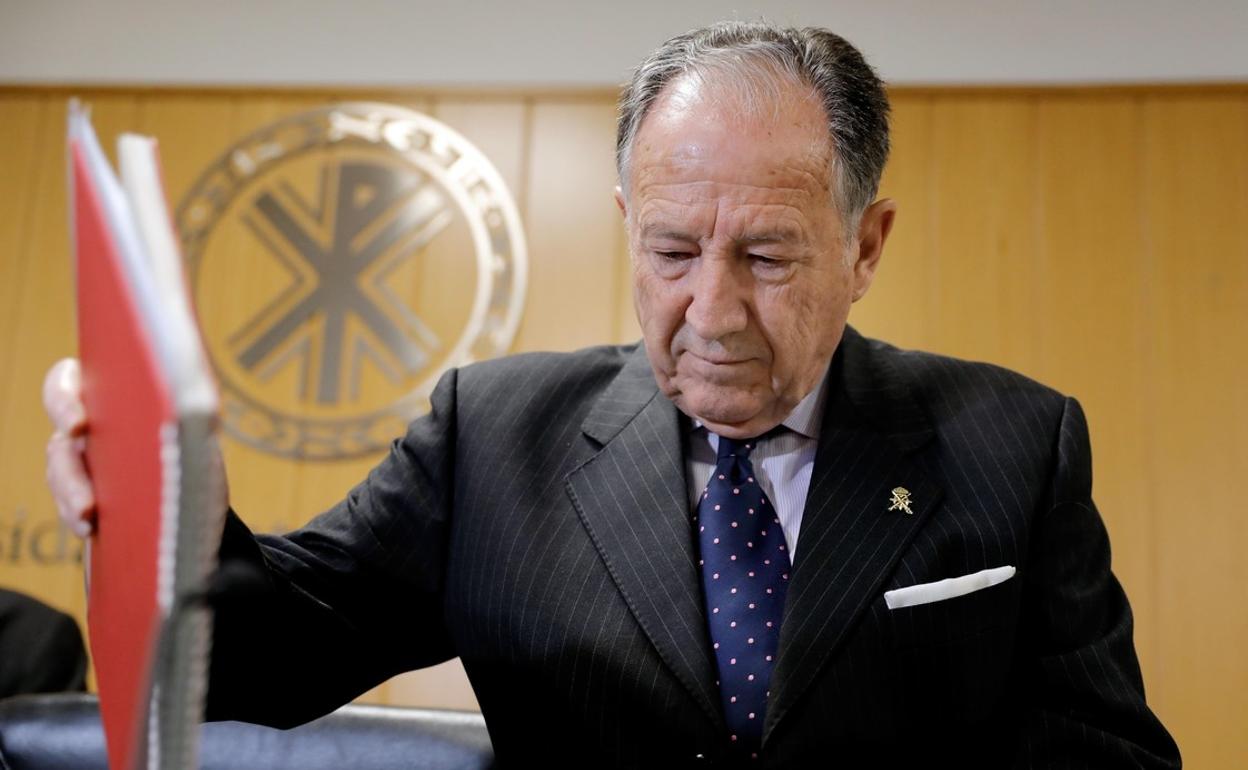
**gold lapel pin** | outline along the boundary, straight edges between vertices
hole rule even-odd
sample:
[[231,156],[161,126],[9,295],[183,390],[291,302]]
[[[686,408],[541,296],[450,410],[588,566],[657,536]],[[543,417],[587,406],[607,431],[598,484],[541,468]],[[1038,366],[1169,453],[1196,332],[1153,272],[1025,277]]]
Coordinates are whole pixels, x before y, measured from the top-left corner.
[[910,492],[903,487],[896,487],[891,492],[892,496],[890,506],[887,511],[902,510],[907,514],[912,515]]

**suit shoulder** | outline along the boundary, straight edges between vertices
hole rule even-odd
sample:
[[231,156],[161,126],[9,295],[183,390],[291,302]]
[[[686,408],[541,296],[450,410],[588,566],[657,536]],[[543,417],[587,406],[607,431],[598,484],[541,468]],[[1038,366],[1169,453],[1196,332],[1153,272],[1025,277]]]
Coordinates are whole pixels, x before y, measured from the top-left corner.
[[1065,394],[1026,375],[996,364],[918,350],[903,349],[879,340],[865,339],[872,354],[896,372],[921,401],[930,405],[944,405],[948,408],[966,408],[973,405],[1011,409],[1024,405],[1032,412],[1039,410],[1059,416],[1067,400]]
[[551,398],[557,398],[563,393],[573,391],[580,397],[603,390],[616,376],[637,347],[637,343],[630,345],[601,345],[568,352],[545,351],[520,353],[471,364],[460,369],[458,375],[460,396],[472,398],[486,397],[509,398],[518,393],[540,392]]

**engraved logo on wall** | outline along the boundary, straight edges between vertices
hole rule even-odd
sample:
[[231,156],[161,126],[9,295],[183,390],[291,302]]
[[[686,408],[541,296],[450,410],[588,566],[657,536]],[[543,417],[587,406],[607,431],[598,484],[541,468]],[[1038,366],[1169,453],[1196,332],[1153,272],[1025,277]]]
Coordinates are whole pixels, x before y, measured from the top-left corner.
[[176,216],[207,347],[222,384],[225,428],[238,439],[281,456],[309,459],[350,458],[382,449],[423,409],[437,378],[449,368],[506,353],[518,325],[526,287],[526,251],[517,209],[496,168],[460,134],[428,116],[391,105],[349,102],[300,114],[255,131],[215,161],[184,197]]

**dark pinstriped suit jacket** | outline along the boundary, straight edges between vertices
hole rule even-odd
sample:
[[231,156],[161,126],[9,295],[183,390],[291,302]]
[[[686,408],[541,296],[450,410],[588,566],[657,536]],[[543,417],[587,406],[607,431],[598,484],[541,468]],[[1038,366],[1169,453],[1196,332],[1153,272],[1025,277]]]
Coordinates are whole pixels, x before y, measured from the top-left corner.
[[[288,537],[253,536],[231,516],[221,555],[265,567],[264,588],[219,611],[208,716],[289,725],[318,716],[397,672],[461,656],[504,766],[658,767],[720,764],[729,761],[702,604],[684,475],[682,415],[658,391],[642,348],[635,346],[510,357],[450,372],[435,390],[431,414],[414,422],[386,459],[340,504]],[[1007,370],[892,348],[848,330],[829,371],[829,397],[783,623],[763,746],[765,767],[1177,767],[1176,746],[1145,704],[1127,602],[1110,569],[1106,532],[1090,498],[1090,457],[1084,416],[1075,402]],[[884,591],[1009,564],[1018,568],[1013,580],[954,599],[889,611]],[[897,486],[911,490],[913,515],[886,509]]]

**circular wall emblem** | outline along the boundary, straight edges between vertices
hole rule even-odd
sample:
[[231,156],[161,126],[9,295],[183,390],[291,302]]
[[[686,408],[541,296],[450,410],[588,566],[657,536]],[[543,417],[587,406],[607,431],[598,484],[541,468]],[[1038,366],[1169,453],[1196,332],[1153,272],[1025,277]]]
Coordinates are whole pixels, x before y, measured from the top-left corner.
[[349,102],[296,115],[251,133],[213,162],[192,187],[177,209],[176,218],[208,352],[221,382],[225,430],[242,441],[278,455],[312,460],[351,457],[383,449],[423,410],[436,379],[449,368],[506,353],[519,322],[525,290],[527,265],[523,232],[515,204],[493,165],[459,133],[427,116],[391,105]]

